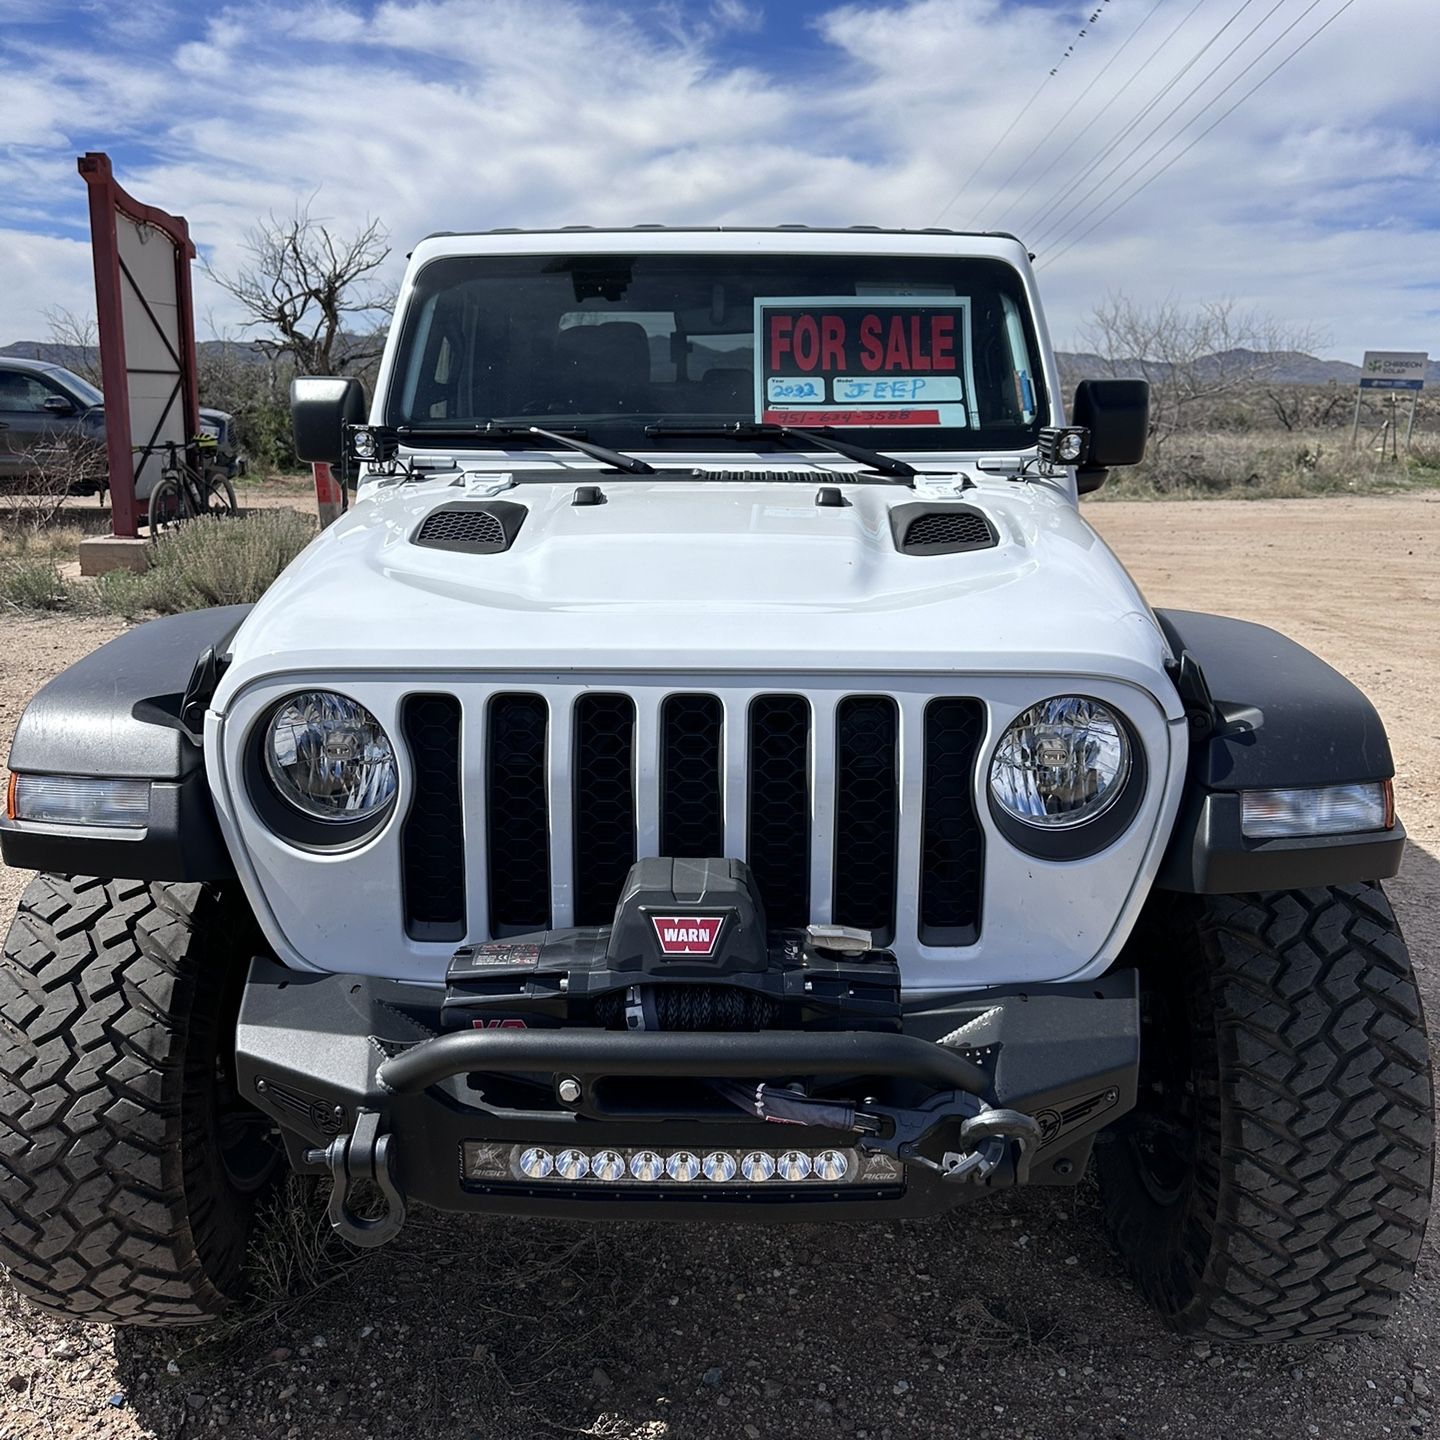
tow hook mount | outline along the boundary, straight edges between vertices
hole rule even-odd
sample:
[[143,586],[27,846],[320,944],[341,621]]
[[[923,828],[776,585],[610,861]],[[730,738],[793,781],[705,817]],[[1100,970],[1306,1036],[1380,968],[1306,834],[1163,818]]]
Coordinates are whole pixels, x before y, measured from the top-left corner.
[[[307,1151],[305,1159],[312,1164],[324,1164],[328,1169],[334,1183],[327,1210],[333,1229],[350,1243],[363,1248],[376,1248],[396,1237],[406,1220],[406,1204],[392,1174],[392,1135],[379,1133],[379,1112],[362,1109],[357,1112],[355,1128],[348,1136],[338,1136],[326,1148]],[[386,1204],[383,1213],[374,1217],[358,1215],[351,1206],[351,1187],[358,1182],[373,1182]]]

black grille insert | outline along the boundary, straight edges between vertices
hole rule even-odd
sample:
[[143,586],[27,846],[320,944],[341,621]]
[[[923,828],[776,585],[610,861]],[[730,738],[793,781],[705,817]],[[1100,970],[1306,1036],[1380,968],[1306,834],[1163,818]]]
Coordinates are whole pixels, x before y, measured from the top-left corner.
[[575,924],[583,926],[610,923],[627,874],[636,857],[634,778],[635,705],[629,696],[617,694],[586,694],[575,705],[574,790],[574,874]]
[[425,517],[413,538],[413,543],[421,547],[472,554],[488,554],[506,551],[513,543],[527,514],[526,507],[515,502],[497,501],[481,503],[458,501],[438,507]]
[[852,696],[840,701],[836,714],[835,843],[833,913],[836,923],[872,930],[880,944],[893,937],[897,856],[899,789],[897,754],[898,714],[895,702],[887,696]]
[[724,855],[723,786],[722,763],[723,707],[717,696],[700,694],[674,694],[664,700],[661,717],[661,742],[659,854],[679,858],[710,858]]
[[413,766],[414,796],[402,830],[402,873],[407,935],[418,940],[461,940],[465,933],[465,861],[459,759],[461,707],[457,699],[448,695],[412,695],[404,701],[401,724]]
[[748,856],[771,928],[802,927],[809,922],[810,843],[811,835],[809,773],[810,707],[801,695],[758,696],[750,706],[748,829]]
[[920,879],[920,939],[925,943],[943,946],[971,945],[979,936],[982,883],[982,836],[975,813],[972,788],[978,748],[983,728],[983,708],[977,700],[961,698],[944,698],[931,701],[925,710],[924,793],[922,819],[922,871]]
[[487,759],[487,842],[491,931],[498,936],[548,928],[550,921],[550,849],[546,775],[547,705],[539,695],[503,694],[492,697],[489,707]]
[[998,535],[988,518],[978,510],[968,506],[957,505],[935,508],[919,505],[904,505],[891,510],[891,520],[897,548],[903,553],[911,555],[934,555],[959,553],[993,547],[998,544]]

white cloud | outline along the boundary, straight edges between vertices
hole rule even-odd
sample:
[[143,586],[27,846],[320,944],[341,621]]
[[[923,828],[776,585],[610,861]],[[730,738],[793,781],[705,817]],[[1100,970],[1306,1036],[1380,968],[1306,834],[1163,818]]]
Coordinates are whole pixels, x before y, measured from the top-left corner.
[[[1031,177],[1150,48],[1137,41],[1029,169],[996,188],[1133,29],[1150,0],[1114,0],[1053,81],[1040,83],[1093,7],[943,0],[837,5],[818,19],[801,69],[792,40],[784,73],[737,62],[726,46],[739,33],[753,57],[760,8],[741,0],[670,6],[635,0],[627,8],[568,0],[385,0],[371,13],[337,0],[296,8],[273,0],[240,0],[213,13],[202,38],[176,42],[159,6],[133,6],[143,48],[112,31],[83,53],[37,44],[0,53],[7,119],[0,169],[7,243],[0,247],[0,340],[38,334],[42,309],[76,290],[75,241],[28,234],[53,213],[52,234],[73,234],[84,203],[73,154],[89,147],[143,155],[119,176],[139,198],[182,212],[218,269],[235,265],[244,229],[267,211],[286,212],[318,190],[314,208],[345,228],[378,214],[402,251],[429,230],[565,223],[851,223],[926,226],[1040,87],[1038,95],[945,221],[1011,227],[1046,204],[1219,25],[1217,7],[1204,5],[1160,58],[1039,188],[1022,198]],[[1433,276],[1440,151],[1432,96],[1440,31],[1425,22],[1430,0],[1387,0],[1384,25],[1356,6],[1209,137],[1089,238],[1042,271],[1055,335],[1068,341],[1090,305],[1109,289],[1195,301],[1228,294],[1332,335],[1332,353],[1350,355],[1366,344],[1435,349],[1433,293],[1406,288]],[[1163,143],[1219,87],[1217,81],[1116,171],[1116,181]],[[1199,65],[1094,174],[1101,177],[1203,72]],[[197,310],[233,324],[225,297],[197,276]],[[1305,23],[1205,118],[1207,124],[1310,28]],[[1221,76],[1227,79],[1288,16],[1289,6]],[[1061,236],[1094,201],[1085,185]],[[1028,230],[1042,235],[1069,200]]]

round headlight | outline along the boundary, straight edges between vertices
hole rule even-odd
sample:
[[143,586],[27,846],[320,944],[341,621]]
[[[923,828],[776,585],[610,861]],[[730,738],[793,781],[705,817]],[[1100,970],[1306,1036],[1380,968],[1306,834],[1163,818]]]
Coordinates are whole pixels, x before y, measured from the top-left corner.
[[303,814],[322,821],[344,823],[373,819],[391,804],[397,788],[396,762],[391,742],[374,716],[359,703],[333,692],[317,691],[295,694],[275,711],[264,744],[265,771],[278,795]]
[[1107,812],[1124,790],[1132,767],[1131,744],[1119,715],[1097,700],[1075,696],[1051,698],[1023,712],[1005,731],[996,749],[990,772],[990,795],[1003,813],[1026,825],[1048,830],[1060,830],[1087,824]]

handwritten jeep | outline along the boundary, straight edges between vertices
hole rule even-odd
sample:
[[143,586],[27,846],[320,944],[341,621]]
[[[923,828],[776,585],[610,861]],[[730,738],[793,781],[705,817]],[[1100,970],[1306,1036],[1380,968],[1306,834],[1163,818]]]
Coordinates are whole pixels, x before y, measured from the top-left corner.
[[297,379],[291,399],[299,454],[343,468],[357,498],[257,603],[140,624],[47,684],[19,721],[1,840],[7,862],[39,871],[11,928],[0,973],[0,1255],[21,1291],[52,1311],[102,1322],[203,1322],[239,1291],[254,1203],[283,1166],[330,1180],[330,1219],[357,1246],[385,1243],[417,1204],[479,1214],[781,1221],[927,1216],[1012,1185],[1075,1186],[1093,1165],[1109,1232],[1144,1293],[1174,1327],[1231,1339],[1304,1340],[1374,1327],[1391,1312],[1416,1262],[1429,1204],[1432,1102],[1423,1021],[1404,943],[1379,884],[1401,860],[1390,751],[1375,709],[1341,675],[1266,627],[1149,605],[1079,513],[1078,497],[1144,452],[1149,394],[1137,380],[1083,381],[1067,411],[1025,248],[1008,235],[805,229],[639,229],[431,236],[413,253],[371,402],[353,379]]

